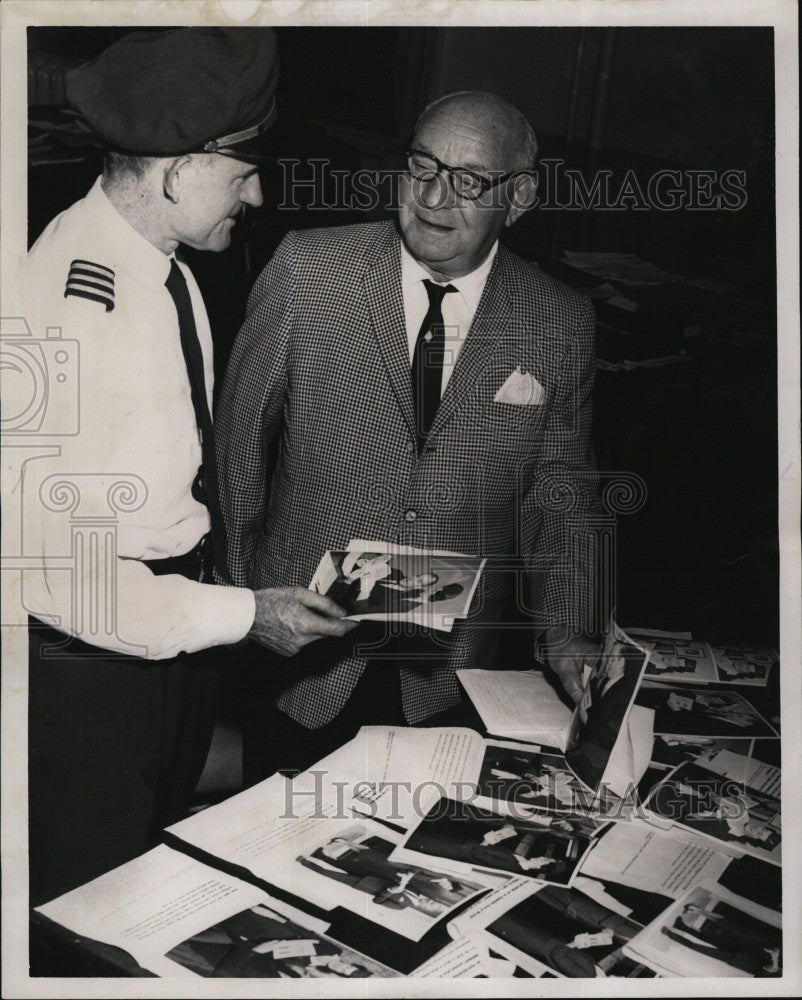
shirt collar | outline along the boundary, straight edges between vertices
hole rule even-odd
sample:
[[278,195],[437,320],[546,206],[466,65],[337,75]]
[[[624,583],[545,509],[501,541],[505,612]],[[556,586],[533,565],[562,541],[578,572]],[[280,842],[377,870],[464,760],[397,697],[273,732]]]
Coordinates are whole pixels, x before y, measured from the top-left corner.
[[[484,261],[475,269],[469,273],[458,278],[450,279],[446,282],[436,282],[440,284],[451,284],[467,301],[473,298],[477,299],[481,293],[498,250],[498,241],[496,241]],[[423,280],[434,280],[422,264],[411,255],[401,239],[401,272],[402,284],[407,285]]]
[[86,197],[85,202],[90,211],[93,222],[97,227],[98,240],[113,261],[109,266],[130,272],[136,280],[149,285],[164,285],[170,271],[172,255],[168,256],[152,244],[126,221],[114,207],[102,188],[99,176]]

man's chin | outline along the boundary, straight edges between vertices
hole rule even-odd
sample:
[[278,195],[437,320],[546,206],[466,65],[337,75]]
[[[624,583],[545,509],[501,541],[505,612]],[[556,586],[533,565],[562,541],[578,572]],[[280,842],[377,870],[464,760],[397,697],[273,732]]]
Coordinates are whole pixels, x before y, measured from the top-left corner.
[[404,240],[412,256],[419,260],[435,262],[444,262],[454,257],[454,249],[452,244],[453,230],[438,229],[420,224],[416,222],[408,227],[404,234]]

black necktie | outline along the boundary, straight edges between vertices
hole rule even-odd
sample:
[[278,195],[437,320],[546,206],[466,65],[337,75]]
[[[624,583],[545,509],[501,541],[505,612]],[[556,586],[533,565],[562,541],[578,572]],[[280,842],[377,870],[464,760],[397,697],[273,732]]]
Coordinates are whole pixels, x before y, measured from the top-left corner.
[[165,284],[175,304],[178,316],[181,342],[190,384],[191,396],[202,447],[202,465],[192,485],[192,494],[197,501],[205,504],[210,514],[212,550],[215,566],[220,574],[227,576],[227,568],[225,530],[220,507],[212,420],[207,401],[203,357],[194,319],[191,301],[185,278],[174,258]]
[[445,350],[445,331],[442,313],[442,302],[446,293],[457,291],[452,285],[440,285],[428,280],[423,280],[429,299],[429,307],[418,334],[412,361],[412,381],[418,443],[418,452],[422,451],[440,402],[443,363]]

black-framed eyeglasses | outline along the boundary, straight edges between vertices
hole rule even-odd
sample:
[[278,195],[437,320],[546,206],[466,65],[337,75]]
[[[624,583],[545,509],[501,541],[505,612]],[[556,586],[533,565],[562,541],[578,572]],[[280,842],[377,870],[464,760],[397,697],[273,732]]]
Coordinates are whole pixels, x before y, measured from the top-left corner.
[[476,200],[489,190],[519,173],[526,172],[520,170],[512,171],[491,179],[482,176],[466,168],[447,165],[431,154],[411,148],[406,153],[408,171],[415,180],[428,180],[444,172],[448,174],[453,191],[460,197],[470,200]]

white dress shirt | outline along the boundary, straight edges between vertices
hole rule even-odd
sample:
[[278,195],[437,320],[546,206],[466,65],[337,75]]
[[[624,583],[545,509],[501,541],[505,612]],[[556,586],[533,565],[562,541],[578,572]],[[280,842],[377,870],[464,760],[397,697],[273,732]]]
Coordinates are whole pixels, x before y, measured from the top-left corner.
[[[61,330],[45,347],[51,389],[43,429],[28,441],[56,446],[25,466],[22,479],[23,551],[41,560],[43,571],[25,571],[22,601],[29,613],[91,643],[156,659],[242,639],[252,625],[256,603],[250,590],[200,584],[178,575],[154,576],[142,560],[164,559],[191,551],[209,528],[209,511],[192,497],[191,484],[203,460],[175,305],[165,285],[172,261],[125,222],[104,194],[99,178],[87,196],[51,222],[29,253],[24,275],[27,315],[35,340],[42,341],[48,328]],[[113,304],[68,294],[68,274],[83,261],[113,272]],[[179,263],[187,282],[203,356],[208,400],[211,407],[213,373],[211,332],[200,292],[187,266]],[[109,527],[76,559],[88,529],[106,518]],[[118,558],[103,563],[112,536]],[[65,494],[53,490],[60,480],[73,484]],[[62,369],[68,376],[57,386],[54,377]]]
[[[455,367],[460,350],[471,326],[498,248],[497,240],[485,260],[473,271],[462,277],[434,283],[453,286],[457,291],[445,295],[442,304],[442,312],[445,329],[445,344],[441,388],[441,397],[444,392]],[[410,361],[411,366],[419,330],[429,307],[429,299],[423,280],[434,280],[425,269],[409,252],[402,241],[401,246],[401,278]]]

